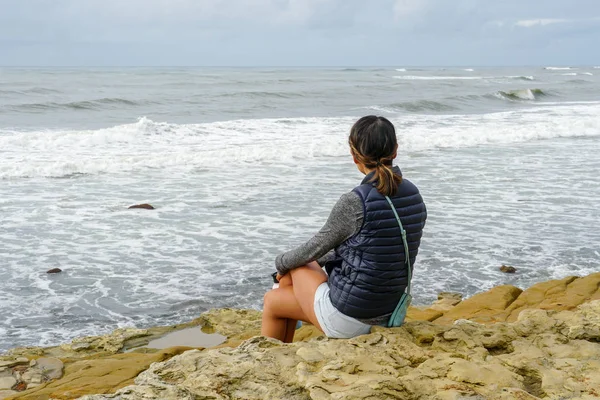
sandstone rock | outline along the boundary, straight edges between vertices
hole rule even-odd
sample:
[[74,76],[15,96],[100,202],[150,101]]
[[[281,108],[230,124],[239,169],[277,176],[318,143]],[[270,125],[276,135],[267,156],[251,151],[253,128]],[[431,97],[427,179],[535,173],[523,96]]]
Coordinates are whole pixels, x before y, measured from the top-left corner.
[[426,308],[424,309],[416,307],[409,307],[406,317],[406,321],[433,321],[440,317],[444,314],[443,311],[431,309],[432,308]]
[[[96,400],[112,398],[121,400],[140,399],[260,399],[265,398],[312,399],[486,399],[595,398],[600,384],[600,301],[589,301],[599,299],[600,273],[586,277],[546,282],[524,291],[511,286],[502,286],[453,305],[457,298],[442,296],[438,303],[439,309],[410,307],[406,324],[399,328],[374,327],[371,333],[348,340],[328,339],[312,325],[305,325],[296,332],[294,344],[287,344],[260,337],[261,313],[253,310],[211,310],[188,324],[144,330],[117,330],[110,335],[77,339],[70,344],[48,349],[31,348],[13,349],[8,357],[0,357],[0,362],[11,363],[7,369],[24,368],[14,377],[39,376],[29,372],[41,361],[16,364],[15,356],[60,357],[65,361],[65,376],[52,382],[38,383],[29,382],[28,390],[10,399],[69,399],[92,393],[110,393],[131,383],[133,378],[155,361],[164,361],[139,374],[134,385],[121,389],[117,395],[94,395],[83,398]],[[200,325],[207,334],[216,332],[227,335],[229,340],[218,348],[183,352],[184,348],[163,352],[147,349],[132,353],[118,354],[171,331]],[[410,317],[425,317],[436,322],[419,321]],[[508,320],[515,322],[486,323]]]
[[582,278],[574,277],[569,277],[558,280],[553,280],[536,284],[523,292],[506,310],[506,316],[504,320],[509,321],[516,321],[519,314],[522,310],[527,309],[566,310],[571,310],[586,301],[600,299],[600,273],[595,273]]
[[122,328],[114,331],[111,334],[103,336],[93,336],[78,338],[74,339],[71,344],[64,344],[60,346],[63,351],[70,352],[86,352],[114,354],[123,348],[126,341],[134,338],[143,337],[148,335],[148,330],[144,329],[128,328]]
[[129,206],[128,209],[143,209],[152,210],[156,208],[151,205],[146,203],[142,204],[140,204]]
[[47,271],[48,274],[53,274],[62,272],[63,271],[59,268],[54,268]]
[[456,301],[455,299],[451,299],[447,298],[447,299],[438,300],[433,302],[433,303],[430,307],[431,310],[439,311],[443,313],[445,313],[449,311],[455,307],[461,301]]
[[509,285],[501,285],[483,293],[477,294],[463,301],[439,318],[435,320],[436,323],[445,324],[449,324],[458,319],[467,319],[483,323],[489,323],[505,320],[504,310],[516,300],[523,291],[519,288]]
[[[487,325],[468,323],[446,326],[420,321],[407,323],[399,328],[374,327],[372,333],[347,340],[339,340],[322,337],[308,341],[288,344],[262,337],[253,337],[243,342],[239,347],[188,351],[167,361],[154,364],[136,378],[135,385],[124,388],[114,395],[85,396],[86,400],[117,399],[121,400],[176,399],[263,399],[267,398],[296,399],[456,399],[463,398],[478,399],[594,398],[600,383],[600,345],[597,341],[595,327],[600,316],[600,300],[581,305],[576,311],[551,312],[544,310],[523,312],[518,322]],[[573,339],[562,332],[578,332]],[[232,310],[225,314],[230,319]]]
[[36,360],[35,365],[26,370],[20,375],[20,379],[27,384],[28,388],[53,380],[58,379],[62,376],[63,364],[61,360],[54,358],[41,358]]
[[12,396],[18,393],[17,391],[11,390],[0,390],[0,400],[2,400]]
[[2,377],[4,378],[0,378],[0,390],[8,390],[12,389],[13,386],[16,385],[17,381],[14,377]]
[[111,392],[133,383],[133,379],[142,371],[148,368],[151,363],[165,360],[190,348],[172,348],[152,354],[130,353],[112,355],[89,360],[81,360],[66,365],[64,377],[18,394],[14,399],[24,400],[55,399],[73,399],[87,394]]
[[516,268],[512,266],[502,265],[499,269],[501,272],[506,273],[516,273],[517,269]]
[[11,367],[12,367],[23,364],[29,363],[29,359],[28,359],[24,357],[17,357],[19,358],[12,357],[8,356],[10,357],[0,357],[0,368]]
[[463,296],[461,293],[453,292],[439,292],[438,295],[437,299],[440,300],[445,300],[449,299],[455,301],[455,304],[457,304],[461,301]]

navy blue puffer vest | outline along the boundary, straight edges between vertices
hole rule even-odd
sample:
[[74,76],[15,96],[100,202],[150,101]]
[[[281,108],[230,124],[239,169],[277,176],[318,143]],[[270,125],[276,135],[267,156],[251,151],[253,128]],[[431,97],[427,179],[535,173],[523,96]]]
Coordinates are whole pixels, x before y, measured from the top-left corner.
[[[348,316],[360,319],[369,319],[392,313],[408,283],[408,273],[405,261],[406,256],[397,221],[389,204],[372,183],[367,182],[373,177],[370,173],[354,191],[362,200],[364,209],[362,229],[335,249],[336,259],[328,263],[330,297],[333,304],[339,311]],[[416,186],[404,178],[398,189],[397,194],[391,198],[407,234],[411,265],[414,266],[427,215],[425,204]],[[394,171],[399,174],[400,170],[396,167]]]

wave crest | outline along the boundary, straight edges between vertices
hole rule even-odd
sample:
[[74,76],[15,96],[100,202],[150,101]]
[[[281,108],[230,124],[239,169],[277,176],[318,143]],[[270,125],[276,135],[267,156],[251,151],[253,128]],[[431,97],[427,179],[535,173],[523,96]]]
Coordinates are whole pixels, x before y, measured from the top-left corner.
[[[104,129],[82,131],[70,130],[17,132],[0,129],[0,147],[4,152],[0,160],[0,179],[14,179],[30,177],[76,177],[81,175],[143,173],[150,171],[165,171],[168,175],[204,169],[221,168],[224,162],[237,165],[276,164],[296,165],[308,162],[326,162],[347,156],[347,130],[355,121],[355,117],[319,118],[252,119],[193,124],[177,124],[153,121],[142,117],[135,123]],[[497,113],[461,115],[455,114],[434,115],[408,114],[392,117],[403,151],[416,152],[440,148],[455,148],[521,142],[559,137],[600,136],[599,104],[581,104],[581,105],[539,106],[535,108]],[[435,104],[425,105],[438,108]]]
[[514,100],[520,101],[524,100],[531,101],[537,100],[548,95],[547,93],[540,89],[534,88],[536,89],[521,89],[506,91],[499,91],[495,93],[495,96],[505,100],[516,101]]
[[63,103],[53,102],[35,103],[15,104],[6,106],[6,107],[15,111],[30,112],[45,110],[63,109],[78,110],[93,110],[111,108],[117,107],[125,105],[130,106],[138,106],[147,104],[147,102],[141,102],[120,98],[102,98],[98,99]]

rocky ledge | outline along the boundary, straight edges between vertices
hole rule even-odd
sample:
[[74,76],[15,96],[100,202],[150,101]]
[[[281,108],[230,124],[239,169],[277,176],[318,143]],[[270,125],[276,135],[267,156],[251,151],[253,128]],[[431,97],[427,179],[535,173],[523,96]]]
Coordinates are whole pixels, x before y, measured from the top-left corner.
[[[326,339],[310,325],[299,329],[295,343],[288,344],[258,336],[260,325],[260,312],[250,310],[212,310],[189,324],[145,330],[119,330],[111,335],[79,339],[60,347],[15,349],[0,361],[19,358],[21,362],[42,357],[60,358],[65,364],[64,376],[58,380],[40,382],[36,387],[9,395],[9,399],[70,399],[80,397],[84,400],[199,399],[569,399],[600,399],[600,272],[581,278],[573,277],[540,283],[524,291],[512,286],[500,286],[462,301],[456,295],[445,295],[429,308],[411,308],[408,322],[400,328],[374,328],[370,334],[347,340]],[[176,347],[160,350],[144,347],[130,350],[170,331],[191,326],[201,327],[205,333],[218,332],[228,337],[226,342],[211,349]]]

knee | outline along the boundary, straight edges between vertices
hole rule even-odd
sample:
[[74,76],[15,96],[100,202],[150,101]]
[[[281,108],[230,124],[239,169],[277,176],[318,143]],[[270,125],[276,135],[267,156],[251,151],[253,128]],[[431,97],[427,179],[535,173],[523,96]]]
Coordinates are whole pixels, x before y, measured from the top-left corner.
[[273,290],[269,290],[271,291],[266,292],[263,298],[263,310],[266,311],[272,307],[274,300],[275,295],[275,291]]
[[280,287],[287,286],[292,286],[293,282],[292,281],[291,272],[288,272],[288,273],[280,278],[279,283]]

